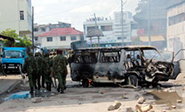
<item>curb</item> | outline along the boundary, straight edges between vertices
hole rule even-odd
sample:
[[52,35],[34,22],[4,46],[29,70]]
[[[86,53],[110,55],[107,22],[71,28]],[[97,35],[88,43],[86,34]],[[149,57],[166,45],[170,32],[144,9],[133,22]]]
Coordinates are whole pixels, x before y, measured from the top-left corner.
[[17,81],[7,89],[4,93],[7,92],[9,93],[14,89],[19,86],[22,82],[23,81],[19,80]]

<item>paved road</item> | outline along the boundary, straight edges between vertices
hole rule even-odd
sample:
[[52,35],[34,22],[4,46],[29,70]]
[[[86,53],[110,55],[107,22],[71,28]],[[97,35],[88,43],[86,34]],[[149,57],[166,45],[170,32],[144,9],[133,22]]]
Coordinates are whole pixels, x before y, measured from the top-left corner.
[[0,79],[0,95],[5,92],[6,92],[11,88],[17,84],[21,82],[21,75],[12,75],[10,74],[6,76],[2,76],[1,74]]

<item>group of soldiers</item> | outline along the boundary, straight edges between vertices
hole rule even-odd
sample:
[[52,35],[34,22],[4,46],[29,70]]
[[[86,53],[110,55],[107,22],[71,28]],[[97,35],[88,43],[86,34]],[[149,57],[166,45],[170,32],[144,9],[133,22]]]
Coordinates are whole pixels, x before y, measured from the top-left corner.
[[40,90],[41,86],[40,82],[42,78],[42,86],[44,89],[46,84],[46,89],[49,91],[51,91],[51,85],[53,84],[52,77],[58,79],[58,86],[57,88],[58,92],[63,93],[66,88],[66,77],[68,73],[67,72],[67,65],[68,63],[66,57],[63,56],[61,51],[57,51],[57,52],[52,54],[52,56],[48,53],[44,53],[42,56],[40,52],[35,53],[35,57],[31,51],[28,55],[30,55],[25,59],[25,63],[22,71],[27,74],[29,80],[30,92],[31,94],[36,89]]

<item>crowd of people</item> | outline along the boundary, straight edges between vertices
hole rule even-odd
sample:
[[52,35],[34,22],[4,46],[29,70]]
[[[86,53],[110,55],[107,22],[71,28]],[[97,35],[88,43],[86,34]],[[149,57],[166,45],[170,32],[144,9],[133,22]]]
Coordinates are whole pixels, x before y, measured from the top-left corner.
[[25,63],[22,71],[27,74],[29,80],[30,92],[32,94],[34,90],[38,89],[39,91],[42,85],[43,88],[46,88],[46,90],[51,91],[51,87],[53,83],[52,77],[58,79],[58,84],[57,88],[58,92],[63,93],[66,88],[66,77],[68,73],[67,72],[67,66],[68,62],[66,57],[63,56],[61,51],[57,51],[57,52],[51,54],[51,55],[48,53],[44,53],[43,55],[40,53],[39,52],[35,53],[35,57],[31,52],[27,55],[30,55],[25,59]]

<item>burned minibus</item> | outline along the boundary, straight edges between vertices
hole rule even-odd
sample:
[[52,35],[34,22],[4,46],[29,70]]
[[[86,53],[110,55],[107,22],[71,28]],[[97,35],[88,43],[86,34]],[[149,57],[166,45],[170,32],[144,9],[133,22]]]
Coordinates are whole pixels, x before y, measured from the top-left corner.
[[[126,46],[124,47],[120,47],[98,48],[82,48],[74,50],[71,58],[72,60],[70,64],[71,72],[71,77],[73,81],[82,81],[82,84],[84,87],[88,87],[90,83],[88,82],[99,83],[113,83],[130,84],[134,86],[138,86],[139,85],[143,86],[147,84],[156,84],[160,81],[166,81],[172,78],[175,79],[180,72],[178,64],[178,61],[174,62],[174,57],[172,52],[172,54],[168,53],[160,53],[155,47],[149,46]],[[173,70],[176,69],[176,71]]]

